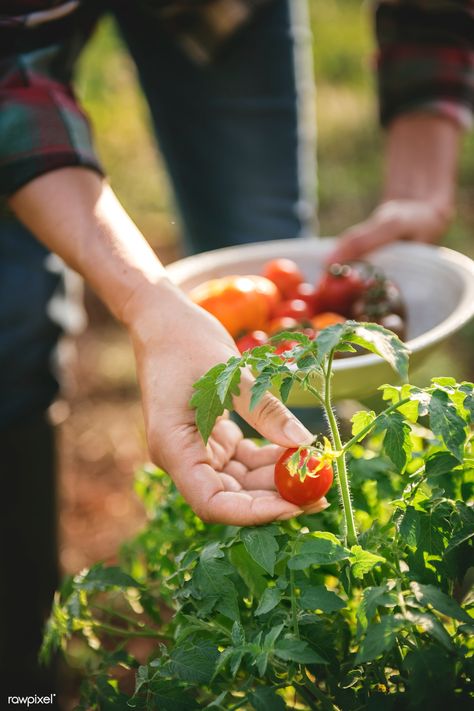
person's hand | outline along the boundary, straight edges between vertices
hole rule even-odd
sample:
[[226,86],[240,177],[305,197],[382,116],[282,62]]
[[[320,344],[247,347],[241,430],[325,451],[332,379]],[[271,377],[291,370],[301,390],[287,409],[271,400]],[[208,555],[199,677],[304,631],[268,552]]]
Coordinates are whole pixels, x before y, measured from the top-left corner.
[[427,201],[404,199],[394,199],[385,202],[378,206],[366,220],[351,227],[341,234],[335,248],[326,259],[327,263],[339,262],[341,263],[360,258],[377,248],[398,240],[409,240],[427,243],[435,243],[439,241],[447,229],[452,214],[446,209],[442,209]]
[[[261,434],[275,444],[260,448],[249,440],[245,440],[236,424],[224,417],[219,418],[206,447],[195,425],[195,413],[189,404],[193,391],[192,385],[211,367],[238,353],[233,340],[216,319],[192,303],[173,286],[160,284],[158,298],[150,288],[147,295],[139,294],[127,307],[127,315],[137,358],[138,372],[142,393],[148,442],[152,460],[168,472],[191,507],[205,521],[241,525],[255,525],[277,520],[283,520],[302,513],[302,509],[282,499],[276,491],[273,480],[273,467],[283,448],[311,443],[313,436],[273,395],[267,394],[253,411],[249,411],[250,391],[253,380],[250,372],[243,372],[239,396],[233,402],[240,415]],[[328,505],[323,498],[310,512],[318,511]]]

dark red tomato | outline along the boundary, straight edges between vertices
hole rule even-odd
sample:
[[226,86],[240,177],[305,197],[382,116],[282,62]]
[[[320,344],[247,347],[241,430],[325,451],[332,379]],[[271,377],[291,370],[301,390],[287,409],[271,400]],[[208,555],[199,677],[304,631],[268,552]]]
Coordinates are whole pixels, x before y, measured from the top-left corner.
[[282,331],[287,331],[296,330],[300,328],[300,324],[296,319],[289,317],[280,317],[271,320],[267,326],[267,330],[270,335],[273,335]]
[[304,301],[308,306],[310,310],[310,315],[314,315],[316,308],[317,294],[317,290],[315,286],[311,284],[306,282],[301,282],[295,289],[291,295],[291,299],[298,299]]
[[[275,465],[275,484],[282,498],[297,505],[309,505],[321,499],[331,487],[333,480],[333,470],[331,464],[325,463],[318,472],[316,470],[321,461],[320,454],[314,447],[303,447],[301,448],[290,448],[285,451]],[[295,453],[299,453],[295,460],[291,458]]]
[[279,290],[283,298],[287,299],[290,298],[295,289],[304,279],[303,275],[298,266],[295,262],[289,259],[282,258],[269,261],[263,265],[262,275],[274,283]]
[[363,292],[365,287],[364,281],[357,270],[348,265],[332,264],[323,275],[318,285],[317,293],[318,305],[319,310],[336,312],[347,316],[351,316],[351,308],[353,304]]
[[263,331],[256,330],[258,331],[253,331],[243,336],[236,341],[237,348],[239,349],[240,353],[258,346],[263,345],[268,341],[268,335]]
[[291,299],[293,300],[282,301],[275,306],[272,314],[274,318],[283,317],[289,317],[301,322],[302,321],[309,320],[312,315],[312,311],[306,302],[300,299]]

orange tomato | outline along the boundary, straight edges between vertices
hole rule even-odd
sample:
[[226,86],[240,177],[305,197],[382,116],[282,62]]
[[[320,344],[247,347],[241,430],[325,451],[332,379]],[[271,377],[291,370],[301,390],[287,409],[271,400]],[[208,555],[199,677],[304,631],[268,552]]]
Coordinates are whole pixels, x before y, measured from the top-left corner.
[[191,291],[189,295],[193,301],[216,317],[234,338],[245,331],[262,330],[268,319],[271,310],[271,306],[278,298],[278,292],[275,286],[262,277],[234,275],[213,279],[203,283]]
[[339,314],[332,312],[323,312],[316,315],[311,319],[311,322],[316,331],[318,331],[330,326],[338,323],[342,323],[346,321],[345,317]]

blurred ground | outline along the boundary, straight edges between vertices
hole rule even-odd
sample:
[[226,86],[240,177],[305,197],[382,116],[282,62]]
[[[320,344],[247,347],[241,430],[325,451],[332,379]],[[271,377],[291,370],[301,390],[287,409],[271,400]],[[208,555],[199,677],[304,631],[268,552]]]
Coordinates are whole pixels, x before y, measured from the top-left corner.
[[[95,298],[88,293],[89,329],[75,341],[75,364],[68,370],[67,396],[53,407],[53,417],[61,426],[61,561],[65,572],[73,573],[99,559],[112,560],[120,543],[141,526],[142,511],[132,492],[133,470],[147,457],[131,352],[126,334],[115,324]],[[357,0],[311,0],[317,84],[319,191],[321,234],[334,234],[366,216],[377,200],[381,181],[381,137],[378,127],[371,69],[372,39],[368,7]],[[179,256],[179,222],[173,210],[171,191],[151,135],[146,107],[138,90],[132,64],[122,48],[111,21],[105,19],[82,60],[77,88],[92,118],[100,154],[113,186],[129,212],[166,263]],[[474,208],[470,196],[474,182],[474,138],[470,135],[463,154],[457,218],[446,240],[446,244],[474,256]],[[474,327],[470,327],[428,361],[416,379],[426,381],[430,376],[447,374],[466,379],[474,377],[473,349]]]

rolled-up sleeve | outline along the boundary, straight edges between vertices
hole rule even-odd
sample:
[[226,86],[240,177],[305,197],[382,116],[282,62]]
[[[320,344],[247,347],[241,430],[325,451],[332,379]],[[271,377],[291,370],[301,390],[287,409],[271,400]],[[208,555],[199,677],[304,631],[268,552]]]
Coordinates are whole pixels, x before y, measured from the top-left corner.
[[84,113],[78,104],[70,86],[59,82],[48,74],[37,70],[36,66],[41,67],[42,61],[47,62],[48,57],[36,52],[33,65],[28,65],[25,56],[0,60],[0,196],[8,196],[36,177],[49,171],[68,166],[84,166],[102,174],[103,172],[94,150],[89,123]]
[[415,111],[424,111],[447,117],[466,129],[471,125],[474,106],[474,2],[469,0],[406,0],[398,2],[391,0],[377,3],[375,17],[378,46],[377,65],[381,123],[386,126],[398,115]]

